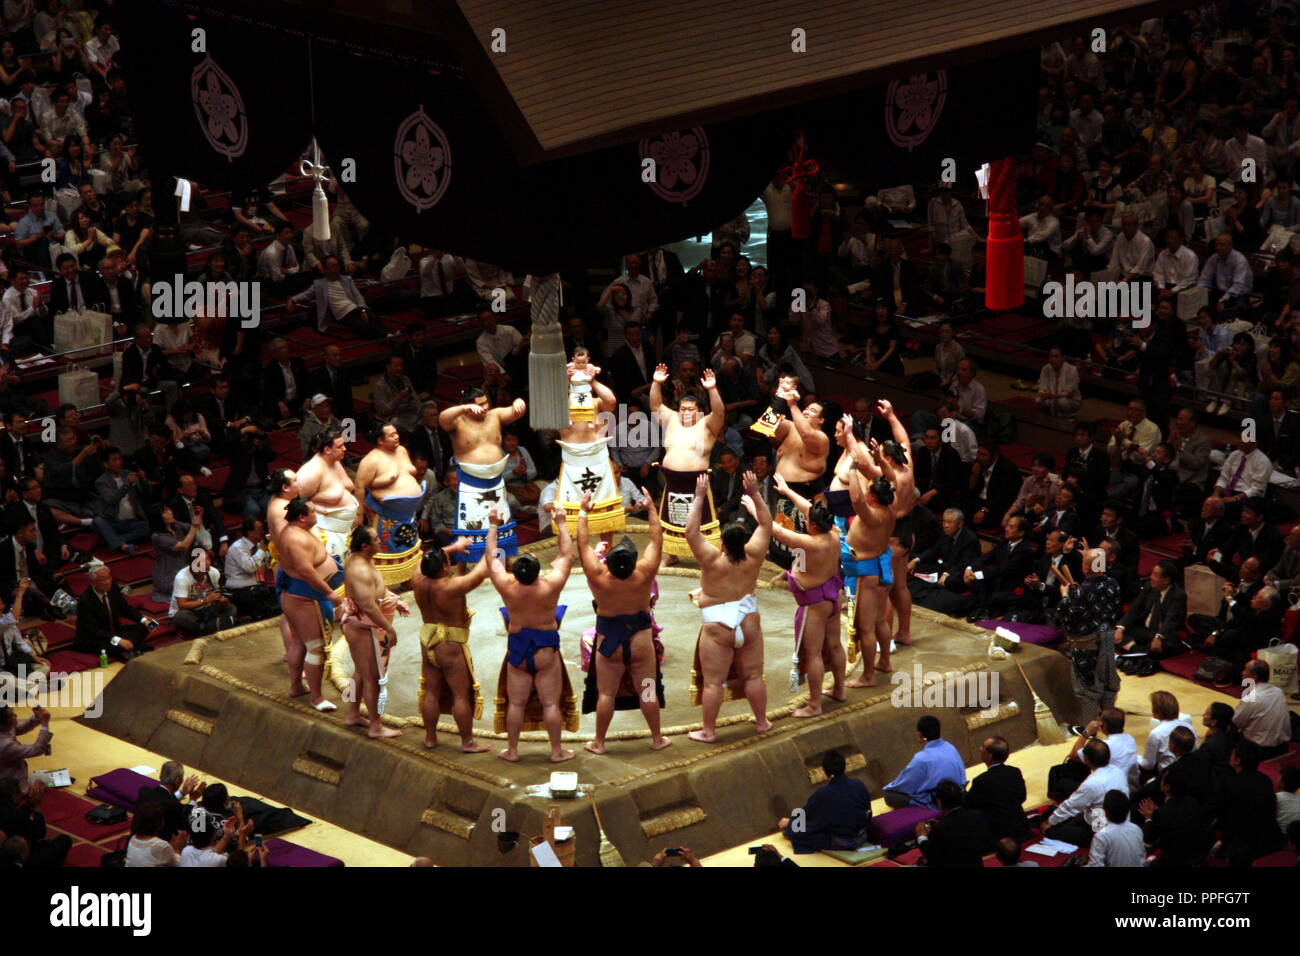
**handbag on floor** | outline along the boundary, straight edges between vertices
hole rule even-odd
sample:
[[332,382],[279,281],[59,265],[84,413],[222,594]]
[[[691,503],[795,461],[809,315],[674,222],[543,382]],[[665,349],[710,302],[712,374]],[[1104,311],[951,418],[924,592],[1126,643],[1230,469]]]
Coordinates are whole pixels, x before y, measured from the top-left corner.
[[1201,662],[1193,676],[1194,680],[1212,684],[1221,684],[1225,682],[1230,682],[1234,673],[1237,669],[1233,664],[1221,658],[1213,657],[1207,657]]

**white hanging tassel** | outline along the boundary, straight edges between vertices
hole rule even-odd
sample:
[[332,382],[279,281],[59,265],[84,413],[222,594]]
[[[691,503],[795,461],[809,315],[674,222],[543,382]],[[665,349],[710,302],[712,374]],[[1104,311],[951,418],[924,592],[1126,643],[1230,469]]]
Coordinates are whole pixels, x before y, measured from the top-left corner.
[[562,429],[569,424],[567,365],[559,316],[562,284],[558,273],[542,277],[533,277],[530,298],[531,331],[529,362],[529,424],[534,429]]
[[331,239],[329,202],[322,184],[333,180],[328,174],[328,166],[322,164],[319,147],[313,139],[313,151],[314,161],[302,160],[300,164],[300,174],[315,181],[312,200],[313,212],[312,234],[315,239],[324,242]]
[[177,177],[177,185],[174,195],[180,199],[180,212],[190,212],[192,189],[192,183],[186,179]]

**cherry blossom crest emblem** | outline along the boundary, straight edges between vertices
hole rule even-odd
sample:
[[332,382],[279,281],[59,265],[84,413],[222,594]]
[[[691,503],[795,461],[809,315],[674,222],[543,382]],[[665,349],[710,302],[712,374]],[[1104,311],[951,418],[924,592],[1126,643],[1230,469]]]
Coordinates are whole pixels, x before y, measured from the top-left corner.
[[191,84],[192,98],[197,119],[210,146],[230,161],[242,156],[248,146],[249,126],[243,100],[237,85],[216,63],[209,55],[192,71]]
[[398,129],[394,144],[394,168],[398,188],[404,198],[420,212],[428,210],[439,202],[449,185],[452,173],[452,162],[449,142],[440,127],[421,108],[408,116]]
[[686,129],[670,131],[653,138],[640,140],[640,159],[653,158],[656,170],[656,179],[648,184],[654,193],[666,201],[685,205],[701,192],[707,179],[710,161],[710,149],[707,135],[701,126]]
[[897,80],[890,83],[887,90],[885,108],[885,126],[890,139],[895,145],[907,148],[909,152],[924,142],[937,124],[945,102],[948,82],[946,70],[941,70],[932,76],[928,73],[914,74],[906,81]]

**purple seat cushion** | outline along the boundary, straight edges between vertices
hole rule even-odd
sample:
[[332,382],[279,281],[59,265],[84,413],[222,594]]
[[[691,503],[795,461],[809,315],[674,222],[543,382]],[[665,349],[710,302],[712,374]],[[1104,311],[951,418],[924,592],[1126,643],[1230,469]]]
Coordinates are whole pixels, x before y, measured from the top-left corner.
[[265,846],[269,850],[268,865],[274,867],[342,867],[346,864],[341,860],[288,841],[276,838],[265,840]]
[[135,812],[138,794],[142,788],[157,786],[159,781],[125,768],[111,771],[93,778],[87,792],[88,798]]
[[1063,636],[1063,631],[1056,627],[1026,623],[995,620],[978,621],[979,626],[994,632],[1000,626],[1018,635],[1022,642],[1037,645],[1048,645],[1056,643]]
[[869,837],[878,845],[888,847],[915,837],[915,827],[919,823],[939,818],[938,811],[917,807],[907,807],[893,810],[872,818],[868,825]]

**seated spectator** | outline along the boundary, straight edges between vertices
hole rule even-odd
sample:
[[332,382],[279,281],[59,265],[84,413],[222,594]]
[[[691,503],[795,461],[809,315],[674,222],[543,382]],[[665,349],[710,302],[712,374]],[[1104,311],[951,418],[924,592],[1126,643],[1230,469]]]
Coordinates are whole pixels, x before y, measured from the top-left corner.
[[1165,241],[1164,246],[1156,257],[1153,269],[1153,278],[1157,294],[1177,294],[1197,284],[1200,268],[1197,255],[1192,249],[1184,244],[1185,235],[1180,225],[1172,224],[1164,232]]
[[380,339],[386,335],[387,330],[382,318],[370,311],[354,280],[343,272],[343,261],[338,255],[327,255],[321,263],[322,277],[314,279],[306,289],[291,298],[292,304],[299,307],[314,306],[317,332],[326,333],[332,324],[342,325],[363,339]]
[[264,514],[271,497],[276,492],[268,486],[268,478],[277,454],[270,445],[264,432],[256,429],[242,432],[239,441],[231,455],[230,468],[226,482],[222,490],[224,511],[254,516]]
[[1257,768],[1262,759],[1260,745],[1243,738],[1233,746],[1230,761],[1233,773],[1225,782],[1212,811],[1214,822],[1221,835],[1222,853],[1233,867],[1248,867],[1257,859],[1281,848],[1284,839],[1277,823],[1276,800],[1271,779]]
[[1144,867],[1146,853],[1143,832],[1139,826],[1129,820],[1131,805],[1127,793],[1119,790],[1112,790],[1105,794],[1102,805],[1107,823],[1092,839],[1087,867]]
[[1260,760],[1287,754],[1292,733],[1290,715],[1284,691],[1275,684],[1270,683],[1271,667],[1265,660],[1251,660],[1242,671],[1242,679],[1248,689],[1233,716],[1233,723],[1243,738],[1258,747]]
[[43,552],[38,549],[38,524],[29,514],[20,517],[12,524],[13,532],[8,538],[0,539],[0,597],[10,604],[14,603],[16,590],[24,584],[25,609],[29,613],[38,614],[47,620],[60,620],[67,615],[52,603],[52,599],[59,587],[53,576],[55,570],[62,562],[58,561],[51,565]]
[[1149,585],[1143,589],[1116,626],[1114,637],[1119,653],[1146,652],[1156,659],[1183,653],[1188,648],[1181,638],[1187,613],[1187,594],[1175,582],[1177,568],[1173,561],[1162,560],[1152,569]]
[[797,823],[789,817],[782,818],[777,826],[791,842],[796,853],[810,853],[825,849],[854,849],[867,843],[866,827],[871,817],[871,794],[863,782],[846,776],[846,762],[842,754],[833,750],[824,754],[820,765],[828,781],[810,796],[801,810]]
[[1144,232],[1140,231],[1137,216],[1127,213],[1121,218],[1121,228],[1112,246],[1108,269],[1115,274],[1119,281],[1127,282],[1150,278],[1153,272],[1155,257],[1155,249],[1151,240]]
[[1265,520],[1267,505],[1262,497],[1246,499],[1241,508],[1239,522],[1219,555],[1210,557],[1208,563],[1214,571],[1230,581],[1237,578],[1241,564],[1247,559],[1253,557],[1257,559],[1260,574],[1268,573],[1275,566],[1285,549],[1285,543],[1279,531]]
[[1277,821],[1280,829],[1285,833],[1300,819],[1300,767],[1293,765],[1285,765],[1280,768],[1277,796]]
[[23,603],[29,584],[21,580],[14,592],[10,604],[0,598],[0,699],[22,701],[39,692],[50,671],[49,659],[39,655],[24,636],[19,626],[25,614]]
[[421,307],[426,319],[434,319],[448,316],[473,307],[475,298],[464,279],[465,271],[464,261],[460,257],[451,255],[440,249],[429,249],[420,262],[419,270]]
[[83,591],[77,602],[76,631],[73,643],[73,650],[98,656],[103,652],[114,658],[127,661],[151,649],[147,641],[146,620],[138,609],[127,603],[107,566],[100,564],[92,567],[88,573],[90,586]]
[[966,355],[965,349],[955,338],[952,323],[945,320],[938,325],[938,339],[934,352],[935,374],[938,380],[938,388],[944,392],[951,391],[955,386],[957,365]]
[[[1062,243],[1062,249],[1070,253],[1073,266],[1088,275],[1106,268],[1114,242],[1115,233],[1103,224],[1103,210],[1090,206],[1084,216],[1079,219],[1077,227],[1073,235]],[[1118,184],[1111,180],[1118,192]]]
[[1045,535],[1043,553],[1038,556],[1032,571],[1023,578],[1024,597],[1011,603],[1024,611],[1033,619],[1055,608],[1061,599],[1061,585],[1073,582],[1081,582],[1083,577],[1081,553],[1076,549],[1065,550],[1068,534],[1061,530],[1051,530]]
[[402,338],[392,344],[392,351],[403,358],[404,364],[422,402],[430,400],[437,389],[438,359],[437,351],[429,341],[425,327],[419,323],[410,323],[403,328]]
[[[293,298],[313,284],[314,276],[304,268],[294,248],[296,231],[290,223],[280,223],[276,229],[274,241],[261,250],[257,258],[257,279],[268,283],[269,294],[278,298]],[[318,324],[321,313],[328,305],[327,298],[324,302],[317,300]]]
[[[11,780],[15,782],[17,790],[26,793],[29,787],[27,758],[45,756],[50,750],[50,744],[53,735],[49,729],[50,713],[39,705],[33,708],[32,716],[20,721],[13,709],[6,705],[0,705],[0,783]],[[30,744],[23,744],[17,739],[39,728],[36,740]],[[11,835],[15,832],[0,825],[0,829]]]
[[925,429],[922,439],[922,448],[914,451],[915,486],[918,496],[918,503],[927,507],[938,515],[960,500],[965,489],[966,470],[956,450],[950,445],[942,441],[940,429],[937,425]]
[[1277,588],[1282,595],[1289,600],[1289,595],[1300,583],[1300,525],[1295,525],[1287,534],[1284,540],[1285,548],[1280,559],[1264,576],[1265,584]]
[[395,425],[402,433],[409,433],[414,430],[419,419],[419,401],[414,385],[405,373],[404,362],[399,356],[390,356],[385,366],[385,373],[374,381],[371,392],[371,398],[375,421]]
[[1020,227],[1025,236],[1025,254],[1046,260],[1050,263],[1060,256],[1062,244],[1062,234],[1060,222],[1054,212],[1054,204],[1051,196],[1042,196],[1035,203],[1035,212],[1020,219]]
[[1199,417],[1195,411],[1186,407],[1180,410],[1175,417],[1168,439],[1176,454],[1175,469],[1180,483],[1178,494],[1180,516],[1185,518],[1197,512],[1206,493],[1211,445],[1210,438],[1199,427]]
[[1023,807],[1026,797],[1026,786],[1020,769],[1005,763],[1011,750],[1005,738],[994,736],[985,739],[981,744],[980,758],[988,769],[971,781],[964,803],[965,808],[982,814],[992,839],[1001,841],[1007,837],[1022,842],[1030,837],[1030,829]]
[[912,309],[922,303],[921,279],[914,265],[906,258],[903,243],[897,239],[889,239],[885,244],[885,258],[876,268],[871,277],[871,288],[873,295],[883,298],[890,303],[896,314],[907,315],[912,314]]
[[977,380],[978,367],[973,359],[967,357],[958,362],[956,371],[955,382],[952,392],[957,405],[958,416],[971,427],[977,429],[983,429],[988,408],[988,398],[984,385]]
[[1240,440],[1234,450],[1227,455],[1220,470],[1219,476],[1212,491],[1212,495],[1222,500],[1225,507],[1225,514],[1234,519],[1244,511],[1246,501],[1257,498],[1262,499],[1268,487],[1273,470],[1273,464],[1255,441]]
[[884,787],[883,796],[887,805],[893,808],[912,806],[934,809],[934,790],[944,780],[954,782],[964,788],[966,781],[965,767],[960,755],[952,744],[942,739],[940,721],[932,715],[924,715],[917,722],[917,737],[922,746],[901,773]]
[[1264,203],[1260,212],[1260,226],[1267,231],[1274,223],[1294,233],[1300,226],[1300,200],[1293,195],[1293,182],[1286,177],[1276,180],[1272,194]]
[[1003,516],[1003,520],[1018,515],[1025,518],[1031,526],[1038,523],[1054,503],[1061,486],[1060,478],[1051,473],[1055,463],[1052,454],[1035,455],[1030,470],[1030,474],[1023,479],[1017,496]]
[[148,803],[138,808],[132,822],[131,836],[127,845],[125,866],[130,868],[179,866],[181,851],[188,843],[189,833],[184,830],[178,831],[169,842],[161,838],[160,833],[166,825],[166,812],[160,803]]
[[1244,255],[1235,249],[1233,236],[1225,231],[1215,239],[1215,252],[1207,258],[1201,270],[1199,284],[1210,291],[1211,304],[1219,311],[1233,312],[1245,305],[1246,298],[1252,290],[1254,278],[1248,261]]
[[312,396],[308,404],[308,410],[299,429],[299,440],[301,459],[304,463],[312,457],[311,446],[317,435],[328,429],[342,429],[342,423],[334,414],[332,400],[325,394],[319,393]]
[[1074,429],[1074,445],[1066,453],[1063,474],[1082,473],[1078,484],[1085,497],[1095,501],[1104,499],[1109,480],[1110,466],[1106,449],[1096,444],[1095,427],[1092,422],[1078,422]]
[[251,621],[262,620],[275,616],[279,609],[275,592],[261,580],[270,564],[270,556],[263,546],[265,539],[265,524],[259,517],[244,517],[240,536],[229,548],[225,556],[224,571],[225,586],[240,616]]
[[290,354],[288,341],[281,337],[275,337],[270,342],[271,362],[266,365],[261,375],[260,397],[264,414],[271,420],[283,423],[299,420],[304,405],[312,394],[309,374],[304,359]]
[[93,520],[93,526],[103,539],[108,548],[134,554],[136,543],[146,540],[150,533],[146,512],[146,502],[150,493],[147,479],[141,471],[126,472],[122,452],[116,447],[108,446],[103,449],[104,471],[95,482],[94,490],[101,507],[100,515]]
[[1060,802],[1047,817],[1045,836],[1081,847],[1090,847],[1094,832],[1093,820],[1102,812],[1106,795],[1114,789],[1126,794],[1128,790],[1127,775],[1121,769],[1111,764],[1108,742],[1089,738],[1078,753],[1087,775],[1066,799]]
[[1008,837],[998,840],[995,845],[994,855],[999,864],[1004,867],[1039,867],[1040,863],[1021,859],[1022,844],[1014,839]]
[[171,840],[176,832],[188,829],[188,811],[182,801],[189,799],[199,785],[197,777],[186,779],[184,766],[176,761],[166,761],[159,772],[159,782],[153,786],[141,786],[136,798],[137,808],[151,802],[160,804],[165,810],[165,824],[158,836],[165,840]]
[[960,313],[966,311],[968,294],[964,272],[959,264],[953,260],[951,246],[946,242],[940,242],[935,245],[934,257],[927,271],[923,289],[930,305],[937,311]]
[[1177,504],[1176,499],[1179,486],[1178,475],[1172,464],[1176,454],[1170,444],[1162,442],[1157,444],[1149,460],[1146,474],[1139,477],[1132,512],[1133,522],[1141,539],[1146,540],[1165,537],[1180,532],[1181,526],[1176,523]]
[[1000,455],[998,444],[990,439],[984,439],[979,442],[979,450],[976,461],[971,467],[967,490],[963,504],[970,525],[976,528],[1000,524],[1014,501],[1021,483],[1019,471],[1012,462]]
[[939,819],[916,824],[917,842],[927,866],[983,866],[983,855],[991,849],[993,841],[985,817],[978,811],[966,807],[962,785],[950,779],[940,780],[935,789],[935,800],[941,815]]
[[520,445],[518,433],[511,430],[503,432],[502,441],[502,448],[509,460],[504,474],[508,501],[512,511],[527,514],[534,514],[542,487],[536,480],[538,472],[532,457],[528,450]]
[[1155,777],[1178,759],[1178,755],[1171,746],[1171,736],[1176,729],[1183,728],[1196,739],[1190,716],[1180,712],[1178,699],[1169,691],[1154,691],[1150,696],[1152,719],[1156,723],[1150,730],[1139,765],[1141,775]]
[[1078,372],[1074,366],[1066,362],[1064,354],[1060,348],[1055,347],[1050,350],[1048,362],[1042,367],[1038,381],[1038,389],[1035,401],[1038,408],[1051,414],[1066,417],[1072,416],[1078,410],[1082,403]]
[[[19,781],[11,777],[0,777],[0,832],[8,837],[4,848],[9,851],[11,842],[16,840],[24,843],[25,857],[17,861],[21,866],[33,868],[53,868],[63,866],[72,845],[72,838],[65,833],[47,839],[46,819],[40,809],[47,788],[43,781],[33,781],[24,793],[19,785]],[[3,713],[7,708],[0,708],[0,742],[4,738]]]
[[169,598],[169,616],[174,627],[186,637],[201,636],[234,626],[234,607],[220,586],[220,576],[216,568],[211,566],[207,551],[192,562],[187,562],[173,575],[173,589]]

